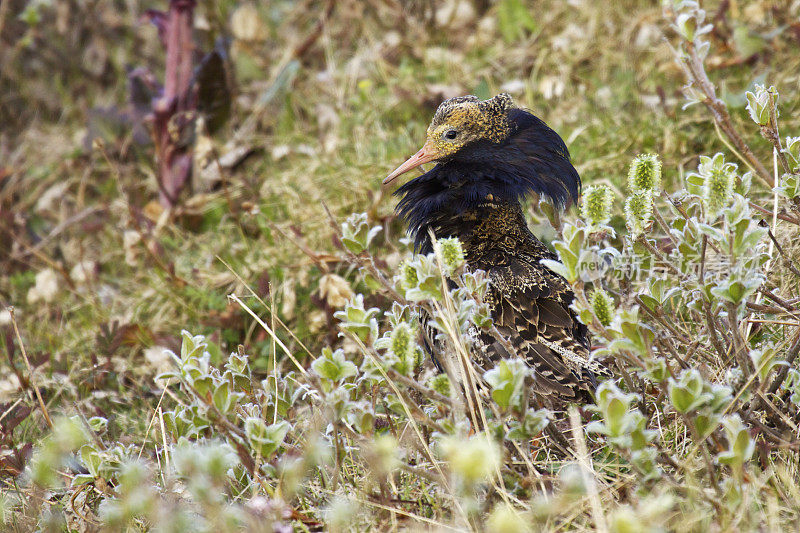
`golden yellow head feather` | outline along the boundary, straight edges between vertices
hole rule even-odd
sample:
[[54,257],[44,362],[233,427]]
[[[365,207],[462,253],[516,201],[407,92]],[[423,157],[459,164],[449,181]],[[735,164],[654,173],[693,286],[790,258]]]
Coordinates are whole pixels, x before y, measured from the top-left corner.
[[445,101],[439,106],[427,131],[427,140],[420,150],[386,177],[383,183],[388,184],[400,175],[425,163],[444,160],[471,143],[483,140],[498,144],[510,136],[511,130],[508,119],[509,111],[515,108],[514,102],[508,94],[503,93],[482,102],[475,96],[456,97]]
[[507,138],[509,131],[507,116],[509,110],[515,107],[510,95],[503,93],[482,102],[476,96],[465,96],[452,98],[443,102],[437,110],[427,132],[428,141],[435,147],[439,157],[445,157],[456,152],[464,146],[472,142],[483,139],[498,143]]

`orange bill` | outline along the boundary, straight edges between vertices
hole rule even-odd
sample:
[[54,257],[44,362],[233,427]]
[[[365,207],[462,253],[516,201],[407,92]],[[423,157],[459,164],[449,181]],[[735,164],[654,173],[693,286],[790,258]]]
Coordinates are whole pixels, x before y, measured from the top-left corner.
[[434,160],[438,157],[438,151],[431,141],[427,141],[420,150],[397,168],[383,180],[383,186],[391,182],[399,176],[421,165]]

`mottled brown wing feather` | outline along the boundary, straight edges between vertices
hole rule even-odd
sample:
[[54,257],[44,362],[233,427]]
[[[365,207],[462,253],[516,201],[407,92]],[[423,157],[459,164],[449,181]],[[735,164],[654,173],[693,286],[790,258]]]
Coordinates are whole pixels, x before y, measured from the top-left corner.
[[541,265],[517,265],[490,269],[490,289],[486,299],[492,311],[493,320],[499,332],[509,340],[516,353],[509,355],[502,344],[486,333],[482,333],[480,339],[482,356],[492,362],[509,357],[521,357],[535,370],[534,387],[540,394],[554,394],[568,399],[577,397],[587,391],[593,392],[596,385],[594,373],[604,371],[591,359],[583,327],[569,308],[573,295],[565,281]]
[[[477,341],[472,355],[476,364],[487,371],[502,358],[522,358],[535,370],[534,387],[540,394],[556,396],[565,399],[585,400],[594,392],[596,385],[595,375],[608,375],[608,371],[590,357],[588,331],[570,308],[574,295],[567,281],[541,264],[541,259],[558,259],[528,228],[519,204],[496,204],[488,194],[486,204],[456,217],[442,217],[436,221],[436,235],[457,235],[462,242],[469,270],[485,270],[490,281],[485,303],[489,306],[495,326],[508,342],[501,342],[487,332],[477,332]],[[436,355],[444,347],[436,346],[433,335],[425,343],[440,371],[442,366]],[[509,344],[512,352],[504,348]]]

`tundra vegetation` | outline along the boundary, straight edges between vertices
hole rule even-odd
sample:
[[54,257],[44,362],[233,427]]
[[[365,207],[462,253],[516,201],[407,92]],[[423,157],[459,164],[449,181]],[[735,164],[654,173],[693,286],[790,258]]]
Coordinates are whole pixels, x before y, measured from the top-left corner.
[[[32,0],[0,3],[0,403],[0,523],[6,531],[275,531],[423,529],[497,531],[792,531],[800,527],[800,244],[800,5],[797,1],[645,2],[406,1],[138,2]],[[585,184],[581,206],[561,215],[542,201],[526,206],[531,226],[560,256],[548,265],[573,284],[576,310],[593,335],[593,351],[615,374],[598,388],[595,404],[556,414],[539,407],[528,391],[532,372],[520,361],[504,361],[484,374],[469,361],[471,329],[494,330],[483,301],[486,276],[465,271],[459,241],[439,240],[430,255],[414,255],[379,181],[418,146],[433,109],[446,97],[469,93],[485,98],[505,90],[563,135]],[[436,373],[419,342],[419,314],[426,313],[444,351],[448,373]]]

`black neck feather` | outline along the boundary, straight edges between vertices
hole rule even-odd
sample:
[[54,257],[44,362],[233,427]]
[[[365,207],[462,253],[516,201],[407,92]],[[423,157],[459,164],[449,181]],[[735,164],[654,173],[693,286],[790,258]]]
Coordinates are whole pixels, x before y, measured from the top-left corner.
[[409,231],[415,240],[415,248],[424,253],[430,252],[429,229],[440,235],[437,231],[445,224],[452,226],[453,221],[489,202],[501,205],[516,205],[530,193],[548,198],[557,208],[562,208],[577,200],[581,184],[579,175],[570,162],[568,151],[562,139],[540,119],[522,109],[514,109],[509,114],[510,135],[502,142],[479,141],[467,146],[446,161],[441,162],[428,172],[410,181],[398,189],[394,194],[402,196],[396,210],[408,223]]

